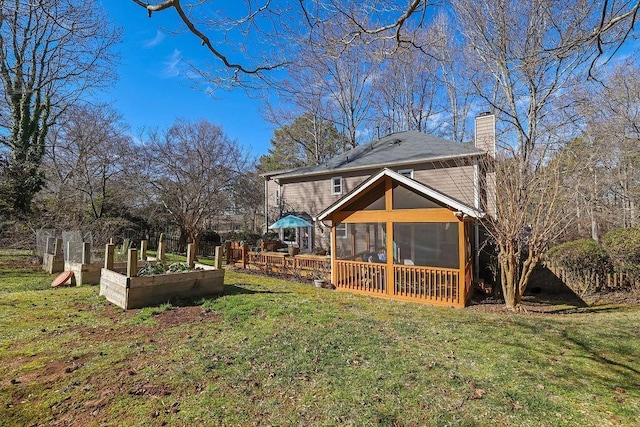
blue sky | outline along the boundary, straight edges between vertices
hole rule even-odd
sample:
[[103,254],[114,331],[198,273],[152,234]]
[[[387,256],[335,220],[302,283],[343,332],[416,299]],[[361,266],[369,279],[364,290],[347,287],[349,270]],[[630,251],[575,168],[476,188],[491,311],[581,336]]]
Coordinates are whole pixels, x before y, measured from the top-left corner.
[[100,95],[102,99],[108,102],[123,115],[125,121],[130,125],[132,135],[137,136],[143,127],[165,129],[171,126],[177,117],[193,120],[204,119],[221,126],[225,133],[256,156],[266,153],[273,133],[273,127],[261,117],[262,100],[251,98],[242,90],[227,91],[219,90],[212,96],[205,93],[206,85],[197,90],[189,76],[188,68],[181,59],[202,61],[210,59],[210,55],[200,44],[196,36],[184,31],[178,34],[170,34],[162,29],[177,30],[181,28],[177,14],[172,10],[155,13],[152,18],[148,17],[146,11],[129,0],[125,1],[104,0],[103,5],[113,21],[123,30],[122,43],[119,47],[121,57],[118,69],[119,79],[112,88]]

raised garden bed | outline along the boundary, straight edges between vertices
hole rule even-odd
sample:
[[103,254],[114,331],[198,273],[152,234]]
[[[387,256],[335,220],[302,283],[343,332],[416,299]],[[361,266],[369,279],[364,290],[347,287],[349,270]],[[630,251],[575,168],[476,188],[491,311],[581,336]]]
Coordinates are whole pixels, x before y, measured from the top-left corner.
[[[150,264],[138,271],[137,264],[137,253],[136,249],[130,249],[126,271],[117,271],[113,266],[113,248],[107,244],[105,268],[101,268],[100,287],[100,295],[104,295],[109,301],[126,310],[160,304],[175,298],[191,298],[211,295],[222,294],[224,287],[224,272],[223,268],[209,269],[202,269],[162,274],[140,275],[145,269],[147,273],[156,269]],[[187,265],[193,266],[194,247],[190,244]],[[219,257],[218,255],[216,265],[220,267]],[[219,249],[215,253],[220,254]],[[159,270],[164,271],[164,267]]]
[[198,270],[187,272],[137,277],[129,277],[124,274],[103,268],[101,272],[100,285],[100,295],[104,295],[109,301],[126,310],[164,303],[174,298],[185,298],[198,297],[219,294],[223,294],[224,280],[224,270]]

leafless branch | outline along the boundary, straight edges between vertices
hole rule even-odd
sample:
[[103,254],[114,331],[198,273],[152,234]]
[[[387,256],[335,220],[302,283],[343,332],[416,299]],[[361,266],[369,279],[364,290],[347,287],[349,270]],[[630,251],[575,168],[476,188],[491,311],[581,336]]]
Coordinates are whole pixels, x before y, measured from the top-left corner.
[[[182,21],[187,27],[189,31],[201,40],[201,44],[205,47],[228,68],[232,69],[245,74],[258,74],[262,72],[277,69],[286,66],[288,62],[280,62],[270,65],[260,66],[253,68],[248,68],[241,64],[230,61],[227,55],[224,54],[214,47],[209,37],[199,30],[193,22],[187,15],[181,5],[180,0],[168,0],[159,4],[152,4],[144,2],[140,0],[133,0],[134,2],[148,11],[149,17],[151,17],[152,12],[165,10],[170,8],[174,8]],[[269,7],[270,0],[265,5],[247,16],[244,20],[251,20],[259,13]]]

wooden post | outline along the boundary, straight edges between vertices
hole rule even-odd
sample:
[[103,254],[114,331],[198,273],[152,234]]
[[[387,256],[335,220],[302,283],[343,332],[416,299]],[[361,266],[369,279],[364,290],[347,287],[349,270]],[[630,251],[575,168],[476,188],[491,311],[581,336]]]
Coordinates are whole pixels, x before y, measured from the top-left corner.
[[190,268],[194,268],[195,266],[195,257],[196,247],[195,243],[189,243],[187,246],[187,262]]
[[[331,224],[330,239],[331,267],[330,265],[331,272],[331,276],[330,280],[332,285],[334,285],[337,289],[338,282],[337,277],[338,279],[337,265],[336,261],[337,257],[337,252],[336,229],[336,224],[332,220]],[[387,253],[389,254],[390,248],[391,247],[387,246]]]
[[140,258],[142,261],[146,261],[147,259],[148,240],[142,240],[141,243],[140,254]]
[[57,239],[55,243],[54,250],[54,254],[56,257],[61,256],[62,256],[63,250],[62,248],[63,244],[63,240],[61,239]]
[[105,252],[105,261],[104,268],[109,270],[113,270],[114,260],[115,249],[115,245],[112,243],[110,243],[106,245]]
[[458,287],[457,294],[457,305],[463,307],[466,303],[466,245],[464,221],[460,220],[458,223],[458,242],[459,260],[458,279],[457,283]]
[[164,240],[160,240],[158,243],[157,260],[160,262],[164,262],[165,256],[166,246],[166,242],[165,244]]
[[247,268],[248,256],[248,247],[249,247],[247,243],[244,243],[241,248],[242,248],[242,268],[245,269]]
[[45,249],[45,253],[49,254],[53,254],[54,252],[55,238],[53,237],[47,237],[46,247]]
[[225,244],[226,258],[226,262],[228,266],[231,262],[231,242],[226,242]]
[[83,249],[81,263],[84,264],[90,264],[91,262],[91,243],[87,242],[83,242]]
[[128,252],[127,269],[127,277],[136,277],[137,275],[137,249],[130,248]]
[[216,246],[215,249],[215,262],[214,262],[216,270],[217,269],[222,269],[222,246]]

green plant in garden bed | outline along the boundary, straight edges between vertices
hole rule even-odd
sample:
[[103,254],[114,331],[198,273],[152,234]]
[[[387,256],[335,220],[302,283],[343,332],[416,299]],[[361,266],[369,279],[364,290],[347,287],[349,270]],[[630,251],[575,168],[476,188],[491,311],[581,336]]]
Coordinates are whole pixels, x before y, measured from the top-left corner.
[[163,263],[159,262],[155,263],[151,263],[147,262],[144,267],[139,269],[137,275],[140,276],[149,276],[162,274],[166,274],[186,272],[192,271],[199,270],[198,268],[191,268],[188,263],[184,262],[176,262],[169,264],[165,269]]
[[[640,306],[590,307],[574,314],[556,315],[543,314],[525,315],[503,312],[438,308],[328,291],[273,278],[226,271],[224,295],[124,312],[97,295],[97,287],[88,287],[0,292],[0,401],[0,419],[3,425],[317,425],[436,425],[531,426],[637,425],[640,418],[640,337],[637,333]],[[14,286],[28,289],[33,276]]]

